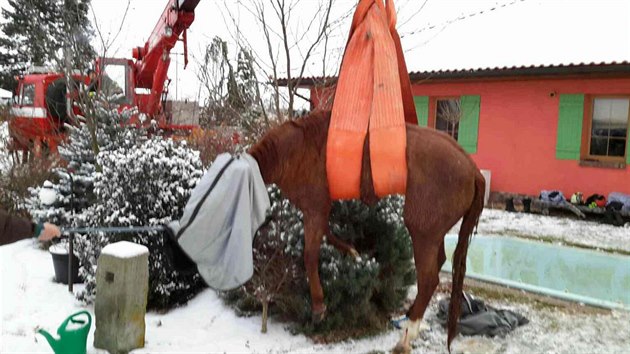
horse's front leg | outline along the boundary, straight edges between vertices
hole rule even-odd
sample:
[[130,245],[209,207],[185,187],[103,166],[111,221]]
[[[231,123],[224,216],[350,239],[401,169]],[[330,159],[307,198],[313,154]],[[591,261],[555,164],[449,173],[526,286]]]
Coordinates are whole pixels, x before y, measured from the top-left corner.
[[305,213],[303,218],[304,222],[305,240],[304,259],[308,283],[309,283],[312,305],[312,317],[315,322],[319,322],[324,318],[326,311],[326,306],[324,303],[324,296],[318,272],[320,247],[322,239],[328,227],[326,217],[317,213]]

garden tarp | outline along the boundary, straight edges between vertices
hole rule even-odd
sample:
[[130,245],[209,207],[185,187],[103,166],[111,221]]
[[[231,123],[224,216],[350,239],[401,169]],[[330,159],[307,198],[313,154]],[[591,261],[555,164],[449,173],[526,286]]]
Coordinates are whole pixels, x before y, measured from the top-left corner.
[[[482,300],[473,298],[470,294],[464,293],[461,305],[461,316],[458,325],[458,331],[464,335],[484,335],[492,337],[497,336],[504,336],[519,326],[529,323],[528,319],[519,314],[509,310],[496,309],[486,305]],[[443,325],[447,324],[448,310],[450,298],[439,301],[438,318]]]
[[208,286],[215,289],[224,290],[236,288],[250,279],[253,274],[252,242],[256,232],[265,220],[267,211],[270,207],[270,202],[266,188],[256,161],[252,156],[245,154],[234,156],[227,154],[220,154],[198,183],[185,207],[182,218],[168,225],[181,248],[197,266],[198,271]]

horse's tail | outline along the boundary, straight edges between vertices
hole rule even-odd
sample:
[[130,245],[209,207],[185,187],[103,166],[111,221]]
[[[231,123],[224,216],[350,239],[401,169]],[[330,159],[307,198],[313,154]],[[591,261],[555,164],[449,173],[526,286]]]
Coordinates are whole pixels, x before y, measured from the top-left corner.
[[457,333],[457,324],[460,314],[463,283],[466,269],[466,257],[470,239],[474,229],[478,223],[479,218],[484,206],[485,180],[482,174],[476,169],[475,179],[474,184],[475,184],[474,197],[470,207],[464,215],[460,229],[457,244],[454,253],[452,265],[452,287],[448,318],[448,334],[447,345],[449,352],[451,343]]

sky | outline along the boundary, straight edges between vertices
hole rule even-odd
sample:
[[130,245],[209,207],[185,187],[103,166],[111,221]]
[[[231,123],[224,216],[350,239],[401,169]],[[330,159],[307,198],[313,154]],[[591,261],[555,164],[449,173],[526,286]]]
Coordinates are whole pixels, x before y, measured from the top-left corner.
[[[398,10],[398,27],[409,70],[416,71],[591,62],[630,61],[630,0],[426,0],[394,0]],[[261,25],[239,3],[249,2],[245,0],[201,0],[195,12],[196,16],[188,34],[190,63],[187,69],[183,68],[182,46],[178,45],[172,52],[172,60],[169,76],[173,81],[169,94],[174,98],[196,99],[202,90],[196,76],[198,61],[206,44],[216,35],[232,43],[237,30],[254,51],[268,74],[270,61]],[[166,4],[167,0],[92,0],[91,20],[101,33],[93,42],[98,49],[102,48],[101,37],[108,43],[108,56],[131,58],[132,47],[142,46],[146,42]],[[328,62],[327,75],[336,74],[347,38],[351,16],[356,0],[335,0],[331,16],[333,20],[343,19],[331,34],[326,57]],[[301,53],[305,53],[314,35],[313,31],[302,39],[301,35],[316,9],[317,0],[302,0],[292,15],[289,32],[292,37],[299,37],[300,41],[293,41],[291,71],[296,75],[301,69]],[[321,46],[313,50],[312,58],[305,67],[305,75],[322,76],[322,58],[325,52]],[[279,76],[286,77],[286,62],[279,60]],[[274,38],[272,45],[275,56],[280,50],[280,42]],[[273,23],[273,14],[268,7],[272,30],[279,30]],[[236,45],[231,45],[230,56],[236,58]],[[230,20],[229,12],[234,15],[236,24]],[[5,6],[7,0],[0,0],[0,5]]]

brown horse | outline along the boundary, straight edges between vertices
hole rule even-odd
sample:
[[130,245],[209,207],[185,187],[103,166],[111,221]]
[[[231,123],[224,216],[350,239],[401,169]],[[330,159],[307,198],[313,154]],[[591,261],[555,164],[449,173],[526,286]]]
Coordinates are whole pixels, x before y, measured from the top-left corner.
[[[439,271],[446,259],[444,244],[445,234],[463,217],[453,261],[453,281],[448,323],[448,348],[456,332],[456,322],[459,317],[466,256],[470,237],[482,211],[485,181],[474,162],[452,138],[440,132],[407,124],[407,149],[408,176],[404,212],[405,224],[412,238],[418,290],[415,301],[408,312],[410,322],[396,348],[406,351],[410,349],[409,342],[418,335],[422,317],[439,282]],[[330,112],[316,112],[301,120],[288,122],[268,132],[249,152],[257,160],[264,182],[277,184],[287,198],[303,212],[305,239],[304,260],[311,294],[313,319],[317,320],[323,318],[326,308],[318,271],[320,245],[324,235],[337,247],[347,252],[356,253],[353,247],[343,242],[330,233],[328,223],[332,202],[329,195],[326,170],[326,147]],[[378,200],[373,189],[367,138],[364,149],[361,183],[361,200],[370,206]]]

